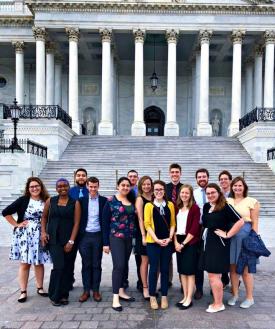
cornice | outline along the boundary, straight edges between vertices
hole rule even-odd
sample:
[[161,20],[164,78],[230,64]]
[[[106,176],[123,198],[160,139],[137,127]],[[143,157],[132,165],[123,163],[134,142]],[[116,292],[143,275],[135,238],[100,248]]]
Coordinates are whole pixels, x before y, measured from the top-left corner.
[[0,15],[0,26],[19,27],[17,26],[24,27],[29,27],[33,26],[34,22],[34,21],[33,17],[29,17],[3,16],[1,17]]
[[52,12],[50,11],[67,12],[69,11],[74,12],[116,12],[131,13],[135,12],[146,13],[175,13],[186,14],[191,13],[200,14],[204,13],[213,14],[229,14],[252,15],[266,15],[275,14],[275,4],[263,4],[253,5],[253,3],[245,5],[227,4],[194,4],[170,2],[157,3],[143,2],[145,3],[113,2],[109,1],[103,2],[95,2],[89,1],[77,2],[73,2],[46,0],[26,0],[26,4],[33,13],[38,12]]

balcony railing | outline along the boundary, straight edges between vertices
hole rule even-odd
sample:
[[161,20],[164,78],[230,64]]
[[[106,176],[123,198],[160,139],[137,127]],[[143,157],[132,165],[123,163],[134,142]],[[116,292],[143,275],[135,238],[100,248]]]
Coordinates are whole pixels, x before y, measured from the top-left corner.
[[11,146],[12,144],[12,139],[0,139],[0,153],[21,153],[23,152],[35,155],[40,157],[47,158],[47,147],[35,142],[28,139],[18,139],[18,144],[21,148],[22,150],[13,149]]
[[261,108],[257,107],[242,117],[239,121],[239,129],[240,131],[254,122],[265,121],[275,121],[275,108]]
[[272,149],[268,149],[267,152],[267,161],[271,160],[275,160],[275,148],[270,148]]
[[[21,111],[20,115],[20,119],[37,119],[44,118],[51,119],[56,118],[54,119],[60,120],[65,123],[68,127],[72,128],[72,120],[70,116],[58,105],[17,105],[20,107]],[[11,114],[9,109],[9,105],[3,105],[3,119],[7,119],[11,117]]]

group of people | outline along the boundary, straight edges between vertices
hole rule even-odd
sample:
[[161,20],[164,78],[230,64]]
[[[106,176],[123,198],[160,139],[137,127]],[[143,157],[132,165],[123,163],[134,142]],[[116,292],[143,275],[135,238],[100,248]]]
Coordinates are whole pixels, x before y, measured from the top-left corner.
[[[139,179],[137,170],[130,170],[127,175],[118,179],[116,194],[107,199],[99,194],[99,180],[95,177],[88,177],[87,172],[84,168],[79,168],[75,173],[75,186],[71,187],[67,179],[61,178],[56,181],[57,195],[50,198],[42,181],[37,177],[31,177],[27,180],[24,195],[3,210],[2,214],[14,228],[10,259],[20,260],[19,275],[20,295],[17,302],[25,302],[27,298],[27,288],[30,266],[34,264],[37,292],[40,296],[49,298],[53,306],[68,305],[69,292],[74,282],[74,264],[78,250],[82,259],[82,274],[83,292],[79,298],[79,302],[85,302],[92,296],[97,303],[102,300],[100,289],[102,270],[101,264],[103,252],[111,255],[113,264],[112,277],[112,290],[113,294],[112,307],[115,311],[123,311],[121,301],[135,302],[135,298],[127,294],[128,280],[128,266],[131,253],[134,249],[137,271],[137,288],[149,302],[152,309],[167,309],[169,305],[167,295],[173,279],[173,253],[176,253],[177,267],[183,295],[176,305],[180,310],[185,310],[193,306],[193,299],[203,298],[204,271],[207,271],[214,302],[205,310],[210,313],[216,313],[225,309],[223,302],[223,289],[231,280],[232,296],[226,303],[233,307],[239,300],[239,278],[236,268],[242,247],[242,242],[249,234],[251,230],[258,232],[259,201],[248,196],[248,187],[242,176],[232,179],[232,175],[226,169],[218,175],[218,184],[209,182],[209,171],[203,167],[195,172],[197,187],[194,191],[192,185],[180,183],[182,172],[180,164],[172,163],[169,169],[171,182],[167,184],[161,180],[152,181],[151,177],[145,175]],[[249,308],[254,304],[253,293],[253,274],[249,273],[248,266],[244,266],[242,276],[247,298],[239,304],[241,308]],[[44,263],[53,262],[50,278],[48,293],[43,289]],[[160,306],[158,301],[157,284],[160,276]],[[17,213],[17,220],[12,216]]]

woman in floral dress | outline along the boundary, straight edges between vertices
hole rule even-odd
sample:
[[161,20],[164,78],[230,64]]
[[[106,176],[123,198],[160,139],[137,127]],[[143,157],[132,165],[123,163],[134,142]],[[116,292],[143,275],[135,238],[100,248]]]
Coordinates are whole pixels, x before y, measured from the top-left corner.
[[[42,181],[36,177],[30,177],[27,181],[24,194],[3,210],[2,214],[10,224],[14,227],[10,256],[11,260],[20,260],[19,273],[19,283],[21,291],[18,302],[22,303],[27,300],[27,287],[30,269],[31,265],[34,265],[35,276],[36,280],[37,292],[41,297],[46,297],[49,295],[43,290],[44,270],[44,264],[51,262],[48,251],[44,251],[40,243],[41,225],[41,216],[44,208],[44,204],[49,195]],[[17,220],[12,216],[17,213]]]

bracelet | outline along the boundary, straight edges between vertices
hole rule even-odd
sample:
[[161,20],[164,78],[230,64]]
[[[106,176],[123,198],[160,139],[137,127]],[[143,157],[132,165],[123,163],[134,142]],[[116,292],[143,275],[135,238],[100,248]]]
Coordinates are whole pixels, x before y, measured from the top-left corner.
[[184,248],[185,244],[185,243],[181,243],[181,244]]

